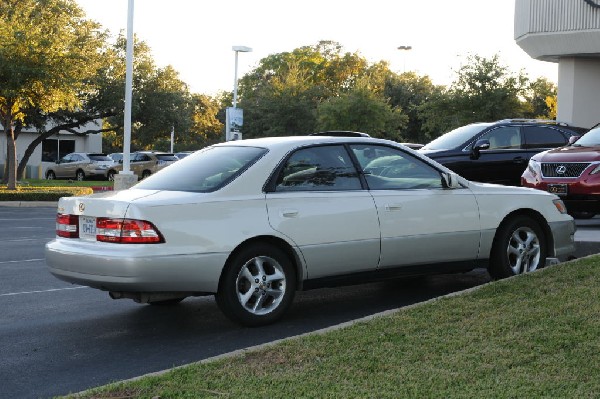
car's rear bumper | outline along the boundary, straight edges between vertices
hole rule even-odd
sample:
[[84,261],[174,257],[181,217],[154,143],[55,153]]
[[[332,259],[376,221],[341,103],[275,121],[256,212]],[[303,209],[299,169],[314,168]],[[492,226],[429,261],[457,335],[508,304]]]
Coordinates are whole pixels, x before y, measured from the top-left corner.
[[172,254],[152,254],[151,245],[137,245],[133,252],[128,244],[95,245],[88,243],[75,243],[68,239],[56,239],[47,244],[45,249],[46,261],[50,272],[59,279],[72,283],[108,291],[131,292],[192,292],[213,293],[217,291],[220,275],[227,258],[226,253]]

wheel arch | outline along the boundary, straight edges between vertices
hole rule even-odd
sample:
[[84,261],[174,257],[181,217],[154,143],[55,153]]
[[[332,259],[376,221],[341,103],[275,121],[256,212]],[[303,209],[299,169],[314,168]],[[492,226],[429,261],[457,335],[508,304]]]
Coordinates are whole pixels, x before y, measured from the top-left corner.
[[543,215],[531,208],[522,208],[513,211],[504,217],[495,232],[492,246],[496,245],[497,237],[502,226],[518,216],[525,216],[531,218],[540,226],[544,234],[544,240],[546,245],[548,257],[552,257],[555,255],[554,246],[554,238],[550,227]]
[[294,268],[296,276],[296,290],[302,290],[303,277],[303,270],[301,256],[287,241],[279,237],[268,235],[263,235],[250,238],[239,244],[228,256],[219,278],[219,286],[220,286],[223,275],[227,265],[230,263],[231,259],[237,255],[243,249],[257,243],[266,243],[274,246],[283,251],[288,257]]

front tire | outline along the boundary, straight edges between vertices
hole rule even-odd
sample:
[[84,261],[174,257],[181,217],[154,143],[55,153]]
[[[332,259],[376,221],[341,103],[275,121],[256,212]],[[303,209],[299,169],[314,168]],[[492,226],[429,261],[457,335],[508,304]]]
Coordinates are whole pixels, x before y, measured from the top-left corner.
[[52,171],[48,171],[46,175],[46,179],[49,180],[55,180],[56,178],[56,176],[54,172]]
[[496,234],[491,254],[490,265],[488,270],[493,279],[500,279],[534,271],[545,266],[547,251],[545,237],[544,233],[538,222],[531,218],[526,216],[518,216],[502,223]]
[[114,177],[116,173],[116,172],[112,170],[110,170],[109,172],[108,170],[107,176],[107,180],[110,181],[114,181]]
[[243,325],[252,327],[266,325],[274,322],[280,318],[291,304],[295,295],[296,283],[294,268],[289,258],[280,248],[264,243],[260,243],[244,248],[231,259],[226,266],[220,280],[216,300],[219,307],[226,316],[233,321]]

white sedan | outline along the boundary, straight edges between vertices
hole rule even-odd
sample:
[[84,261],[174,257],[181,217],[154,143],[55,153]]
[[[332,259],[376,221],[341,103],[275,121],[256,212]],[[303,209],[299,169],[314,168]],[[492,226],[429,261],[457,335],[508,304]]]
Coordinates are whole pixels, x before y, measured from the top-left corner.
[[279,319],[290,305],[297,290],[421,274],[463,272],[486,266],[493,278],[502,278],[535,270],[545,265],[548,258],[564,258],[574,251],[575,224],[558,197],[540,190],[475,183],[465,180],[425,156],[397,143],[365,137],[308,136],[246,140],[219,144],[198,151],[126,190],[59,200],[55,239],[46,245],[46,259],[50,272],[60,279],[110,292],[111,298],[131,298],[140,303],[174,304],[189,296],[214,295],[220,308],[230,319],[249,326],[265,325]]

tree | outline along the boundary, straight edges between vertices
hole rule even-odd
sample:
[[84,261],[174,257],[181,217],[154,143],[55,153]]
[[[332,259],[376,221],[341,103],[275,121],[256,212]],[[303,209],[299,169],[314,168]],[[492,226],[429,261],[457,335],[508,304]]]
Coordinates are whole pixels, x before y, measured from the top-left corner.
[[530,83],[525,91],[526,109],[526,117],[530,118],[549,119],[556,119],[557,88],[555,84],[547,79],[542,77],[541,77]]
[[342,130],[359,131],[367,133],[374,137],[384,138],[393,140],[402,141],[401,131],[407,124],[408,116],[403,114],[400,107],[393,107],[382,97],[374,91],[365,83],[356,87],[337,97],[332,97],[318,105],[318,130]]
[[17,170],[16,163],[16,141],[20,130],[14,128],[23,124],[29,114],[55,112],[61,109],[74,110],[80,106],[79,94],[86,89],[88,82],[95,74],[106,37],[97,23],[85,19],[83,12],[74,0],[0,0],[0,96],[0,117],[7,140],[7,183],[9,189],[16,189]]
[[428,101],[418,106],[419,117],[422,121],[422,129],[426,137],[434,138],[454,128],[474,122],[493,121],[508,118],[519,118],[526,117],[527,106],[524,100],[529,79],[522,71],[516,74],[500,63],[498,55],[488,58],[475,55],[467,57],[468,62],[456,72],[458,78],[447,88],[439,88],[433,92]]
[[420,143],[425,143],[429,140],[423,129],[423,121],[418,108],[432,99],[434,95],[440,91],[432,82],[429,76],[420,76],[413,72],[405,72],[399,75],[391,74],[386,78],[384,95],[389,99],[391,107],[400,107],[408,117],[408,123],[403,133],[404,139],[411,142]]
[[261,60],[259,66],[240,80],[240,96],[239,107],[244,109],[244,137],[276,136],[302,134],[315,131],[317,124],[317,108],[320,102],[350,90],[355,86],[357,81],[368,74],[368,62],[357,53],[342,53],[342,48],[337,42],[323,41],[314,46],[306,46],[287,52],[271,55]]
[[457,79],[451,86],[451,92],[457,104],[456,109],[462,124],[480,121],[491,121],[509,118],[522,117],[524,113],[523,103],[521,99],[529,81],[526,75],[522,71],[516,74],[509,71],[508,67],[501,64],[498,55],[488,58],[476,55],[468,57],[468,63],[462,66],[457,73]]

